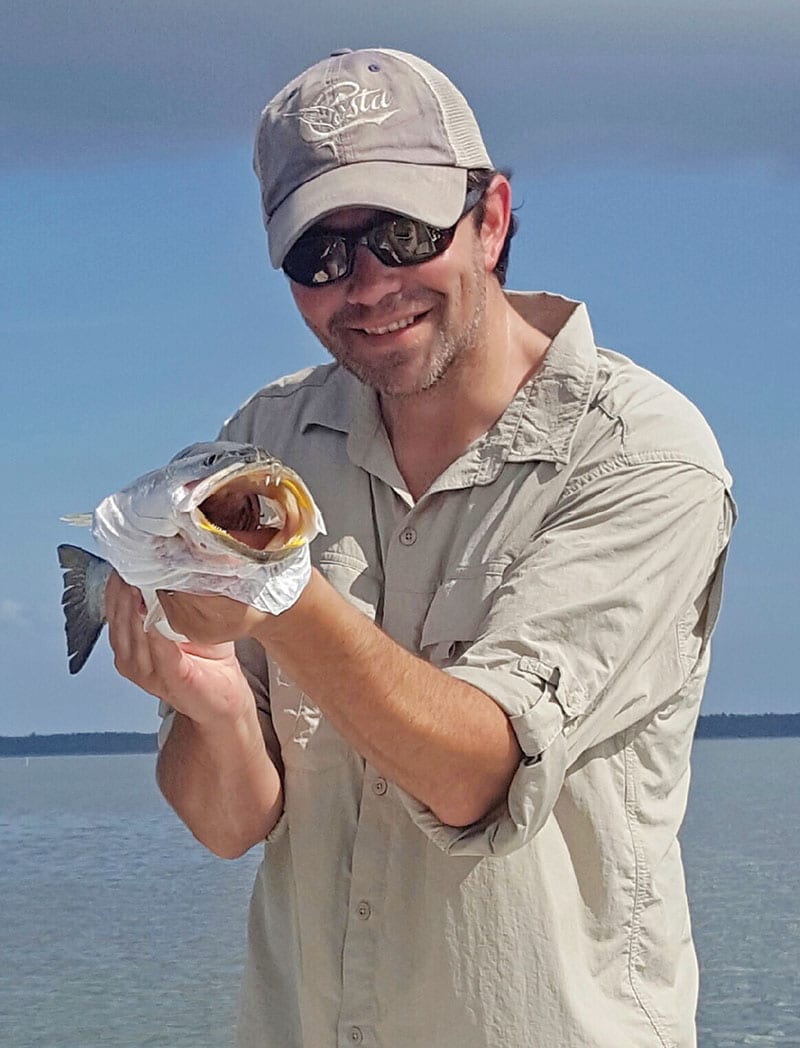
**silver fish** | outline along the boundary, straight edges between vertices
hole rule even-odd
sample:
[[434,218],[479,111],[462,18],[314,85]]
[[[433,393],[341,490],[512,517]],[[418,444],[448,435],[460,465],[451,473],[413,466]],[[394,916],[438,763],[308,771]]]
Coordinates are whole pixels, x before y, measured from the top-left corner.
[[103,558],[72,544],[58,545],[59,564],[64,571],[63,605],[70,673],[76,674],[87,661],[105,622],[105,589],[113,567],[125,581],[140,588],[148,608],[145,630],[155,625],[166,635],[181,639],[170,631],[156,594],[157,589],[224,594],[275,614],[290,606],[302,590],[310,570],[308,545],[324,528],[324,521],[301,477],[258,446],[219,441],[192,445],[179,453],[163,468],[146,474],[127,487],[103,500],[92,513],[61,517],[65,522],[90,527]]

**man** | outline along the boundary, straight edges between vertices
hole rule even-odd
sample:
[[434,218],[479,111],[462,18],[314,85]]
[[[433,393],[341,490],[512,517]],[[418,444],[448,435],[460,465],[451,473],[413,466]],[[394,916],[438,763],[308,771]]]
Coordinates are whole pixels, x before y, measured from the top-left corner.
[[373,50],[337,53],[290,83],[263,112],[255,151],[272,263],[285,269],[298,310],[337,362],[266,386],[224,426],[224,437],[262,444],[302,474],[322,509],[329,533],[314,541],[312,578],[294,606],[275,618],[221,597],[163,594],[169,621],[192,641],[180,646],[142,630],[139,595],[114,577],[107,599],[118,669],[170,706],[158,769],[160,789],[198,838],[219,855],[236,856],[267,839],[251,907],[248,960],[238,1031],[239,1045],[320,1048],[357,1044],[385,1048],[577,1048],[693,1044],[697,979],[677,836],[686,801],[691,744],[720,596],[722,563],[733,520],[729,478],[706,422],[682,396],[620,355],[595,348],[585,306],[549,294],[506,294],[501,286],[511,218],[509,180],[494,171],[468,104],[439,71],[410,54]]

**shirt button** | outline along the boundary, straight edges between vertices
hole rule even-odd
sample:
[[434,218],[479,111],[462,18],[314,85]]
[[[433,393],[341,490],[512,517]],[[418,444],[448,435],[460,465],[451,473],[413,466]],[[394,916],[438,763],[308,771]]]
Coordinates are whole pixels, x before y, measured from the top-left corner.
[[379,778],[374,781],[372,788],[375,794],[379,796],[382,796],[386,794],[388,787],[387,781],[383,778]]
[[401,543],[405,546],[411,546],[416,542],[417,536],[415,529],[408,527],[401,532],[399,538]]
[[365,901],[360,901],[357,907],[357,914],[359,918],[366,921],[370,918],[372,912],[369,902]]
[[361,1029],[357,1026],[353,1026],[350,1030],[350,1041],[355,1044],[360,1044],[363,1040],[363,1033]]

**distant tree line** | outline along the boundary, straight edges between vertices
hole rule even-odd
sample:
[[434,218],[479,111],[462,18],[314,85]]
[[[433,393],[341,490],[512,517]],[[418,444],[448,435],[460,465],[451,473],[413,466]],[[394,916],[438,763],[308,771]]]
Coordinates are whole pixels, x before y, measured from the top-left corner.
[[[139,753],[153,753],[157,751],[157,737],[155,733],[117,732],[82,733],[41,735],[35,733],[26,736],[0,737],[0,757],[18,757],[60,755],[105,755]],[[800,737],[800,713],[794,714],[714,714],[699,717],[696,738]]]
[[157,737],[155,733],[115,732],[93,732],[85,733],[41,735],[34,733],[28,736],[10,737],[0,737],[0,757],[13,756],[84,755],[147,753],[157,752]]
[[697,738],[800,737],[800,714],[744,714],[707,714],[699,718],[696,733]]

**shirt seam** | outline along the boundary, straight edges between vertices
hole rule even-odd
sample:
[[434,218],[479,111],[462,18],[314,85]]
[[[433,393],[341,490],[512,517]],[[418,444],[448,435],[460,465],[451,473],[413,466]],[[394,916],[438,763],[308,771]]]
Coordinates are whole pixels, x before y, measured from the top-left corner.
[[631,729],[625,729],[623,759],[624,776],[623,781],[623,792],[625,816],[632,847],[634,864],[634,890],[630,932],[628,946],[627,977],[635,1000],[657,1037],[662,1048],[678,1048],[675,1042],[667,1038],[664,1028],[664,1021],[651,1002],[646,999],[643,988],[639,981],[636,966],[641,947],[641,919],[646,884],[645,861],[635,825],[637,787],[635,769],[635,754],[633,748],[633,735]]
[[605,460],[586,472],[575,477],[563,490],[562,498],[566,498],[578,492],[588,484],[602,476],[607,476],[632,466],[648,464],[681,464],[690,466],[701,470],[715,479],[727,489],[728,484],[725,476],[711,467],[710,465],[677,450],[664,449],[631,453],[622,452],[611,458]]

